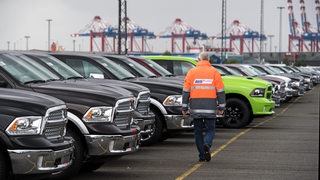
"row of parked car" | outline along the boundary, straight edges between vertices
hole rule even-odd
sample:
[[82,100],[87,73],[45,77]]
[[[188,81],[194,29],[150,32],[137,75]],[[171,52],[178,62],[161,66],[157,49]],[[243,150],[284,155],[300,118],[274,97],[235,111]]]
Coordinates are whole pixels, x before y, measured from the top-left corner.
[[[15,176],[24,175],[34,175],[54,178],[65,179],[72,177],[81,171],[92,171],[99,168],[106,162],[117,159],[124,155],[137,152],[141,145],[149,146],[166,139],[173,132],[192,130],[193,126],[192,118],[181,115],[182,88],[184,76],[188,70],[196,65],[197,61],[192,58],[165,56],[121,56],[105,54],[74,53],[60,52],[10,51],[0,51],[0,145],[0,179],[8,179]],[[221,73],[225,86],[227,104],[224,117],[219,117],[217,122],[227,128],[243,128],[250,124],[256,116],[274,114],[274,108],[282,102],[289,101],[291,96],[298,96],[311,89],[313,85],[319,83],[319,74],[310,70],[304,74],[294,67],[289,74],[273,75],[269,76],[265,73],[254,75],[235,70],[245,68],[254,72],[253,66],[236,65],[233,69],[230,65],[216,66]],[[273,68],[292,68],[276,66]],[[261,67],[274,67],[270,65]]]

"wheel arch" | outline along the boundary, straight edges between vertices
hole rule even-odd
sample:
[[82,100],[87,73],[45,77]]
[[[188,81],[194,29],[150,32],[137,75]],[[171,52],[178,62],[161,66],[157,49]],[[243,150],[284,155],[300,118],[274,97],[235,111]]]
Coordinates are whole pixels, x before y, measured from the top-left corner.
[[226,94],[226,100],[232,98],[236,98],[241,100],[247,104],[250,110],[250,118],[253,119],[253,113],[251,104],[248,99],[244,96],[240,94],[228,93],[230,94]]

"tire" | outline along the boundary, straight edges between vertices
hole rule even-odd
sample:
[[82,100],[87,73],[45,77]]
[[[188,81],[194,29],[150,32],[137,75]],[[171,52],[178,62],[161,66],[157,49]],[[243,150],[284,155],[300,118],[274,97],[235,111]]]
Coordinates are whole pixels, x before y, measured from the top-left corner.
[[88,173],[96,170],[100,168],[105,162],[88,162],[84,164],[81,166],[81,173]]
[[246,126],[252,122],[251,110],[250,109],[248,105],[242,100],[238,98],[230,98],[226,100],[226,105],[225,116],[222,120],[222,123],[225,128],[242,128]]
[[0,180],[7,180],[9,178],[8,175],[8,169],[7,165],[8,167],[7,162],[5,156],[1,150],[0,148]]
[[149,146],[154,144],[160,141],[163,135],[163,131],[164,127],[163,121],[162,114],[157,111],[158,110],[152,109],[151,110],[155,115],[154,129],[152,133],[150,133],[150,137],[147,139],[141,142],[141,145],[145,146]]
[[80,170],[85,157],[84,144],[83,144],[79,133],[78,133],[74,130],[72,128],[68,128],[67,131],[66,136],[72,137],[74,141],[73,142],[74,148],[74,152],[72,164],[65,170],[56,174],[55,174],[51,177],[54,179],[69,179],[72,177],[73,177],[78,174]]

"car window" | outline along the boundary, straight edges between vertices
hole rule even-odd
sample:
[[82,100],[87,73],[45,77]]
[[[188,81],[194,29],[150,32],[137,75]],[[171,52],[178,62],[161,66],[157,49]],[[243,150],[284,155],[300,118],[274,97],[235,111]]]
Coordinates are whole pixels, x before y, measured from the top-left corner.
[[93,63],[88,62],[84,60],[74,59],[70,58],[66,58],[65,60],[66,64],[68,64],[70,66],[79,73],[86,78],[93,78],[99,76],[100,78],[104,78],[103,76],[103,72],[92,64]]
[[154,61],[165,69],[172,73],[174,72],[171,72],[170,67],[169,69],[170,65],[169,66],[170,62],[171,61],[158,60]]
[[189,70],[194,67],[196,66],[191,63],[186,61],[173,61],[173,67],[174,73],[172,74],[179,75],[186,75]]
[[33,81],[42,81],[57,80],[60,78],[52,73],[49,73],[46,68],[40,66],[36,66],[28,62],[24,61],[24,59],[19,58],[15,56],[7,55],[0,55],[0,67],[17,80],[21,82],[22,83],[27,83]]
[[124,68],[120,65],[114,62],[109,60],[109,59],[102,57],[93,57],[92,59],[96,60],[94,61],[100,64],[108,71],[114,76],[118,79],[122,80],[125,79],[131,78],[135,78],[137,76],[135,76],[126,69]]
[[38,57],[41,61],[45,63],[57,72],[66,79],[70,78],[71,77],[81,77],[81,75],[76,71],[66,64],[59,60],[51,56],[38,56]]

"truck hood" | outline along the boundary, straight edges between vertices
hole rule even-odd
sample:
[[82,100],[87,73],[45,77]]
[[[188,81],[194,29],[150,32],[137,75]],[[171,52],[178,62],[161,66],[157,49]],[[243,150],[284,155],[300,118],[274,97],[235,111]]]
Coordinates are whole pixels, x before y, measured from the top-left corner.
[[36,92],[38,92],[51,95],[62,100],[68,104],[77,104],[85,106],[105,106],[107,105],[114,106],[116,102],[120,99],[127,98],[131,98],[134,96],[130,92],[122,88],[99,86],[92,85],[92,83],[80,82],[72,81],[68,80],[66,81],[55,81],[43,83],[30,84],[30,87]]
[[130,82],[139,84],[146,87],[150,90],[151,94],[151,97],[154,97],[156,93],[157,94],[161,94],[166,97],[169,95],[180,95],[182,94],[183,82],[182,83],[178,81],[168,81],[155,78],[145,78],[141,77],[143,78],[129,79],[128,81]]
[[26,116],[37,116],[41,115],[44,116],[46,112],[46,110],[52,107],[53,107],[61,105],[65,105],[65,103],[59,99],[56,98],[48,95],[23,90],[13,89],[0,88],[0,114],[4,114],[13,116],[17,117]]
[[265,80],[258,78],[242,76],[222,76],[223,81],[225,86],[225,91],[228,92],[228,90],[235,89],[233,90],[238,89],[234,87],[236,87],[240,88],[244,87],[253,89],[256,88],[265,88],[272,85],[271,83]]
[[110,87],[108,88],[118,87],[123,88],[129,91],[136,97],[141,92],[150,91],[147,87],[134,83],[129,83],[131,82],[117,80],[105,79],[83,79],[79,80],[75,80],[78,81],[85,81],[96,84],[103,86]]

